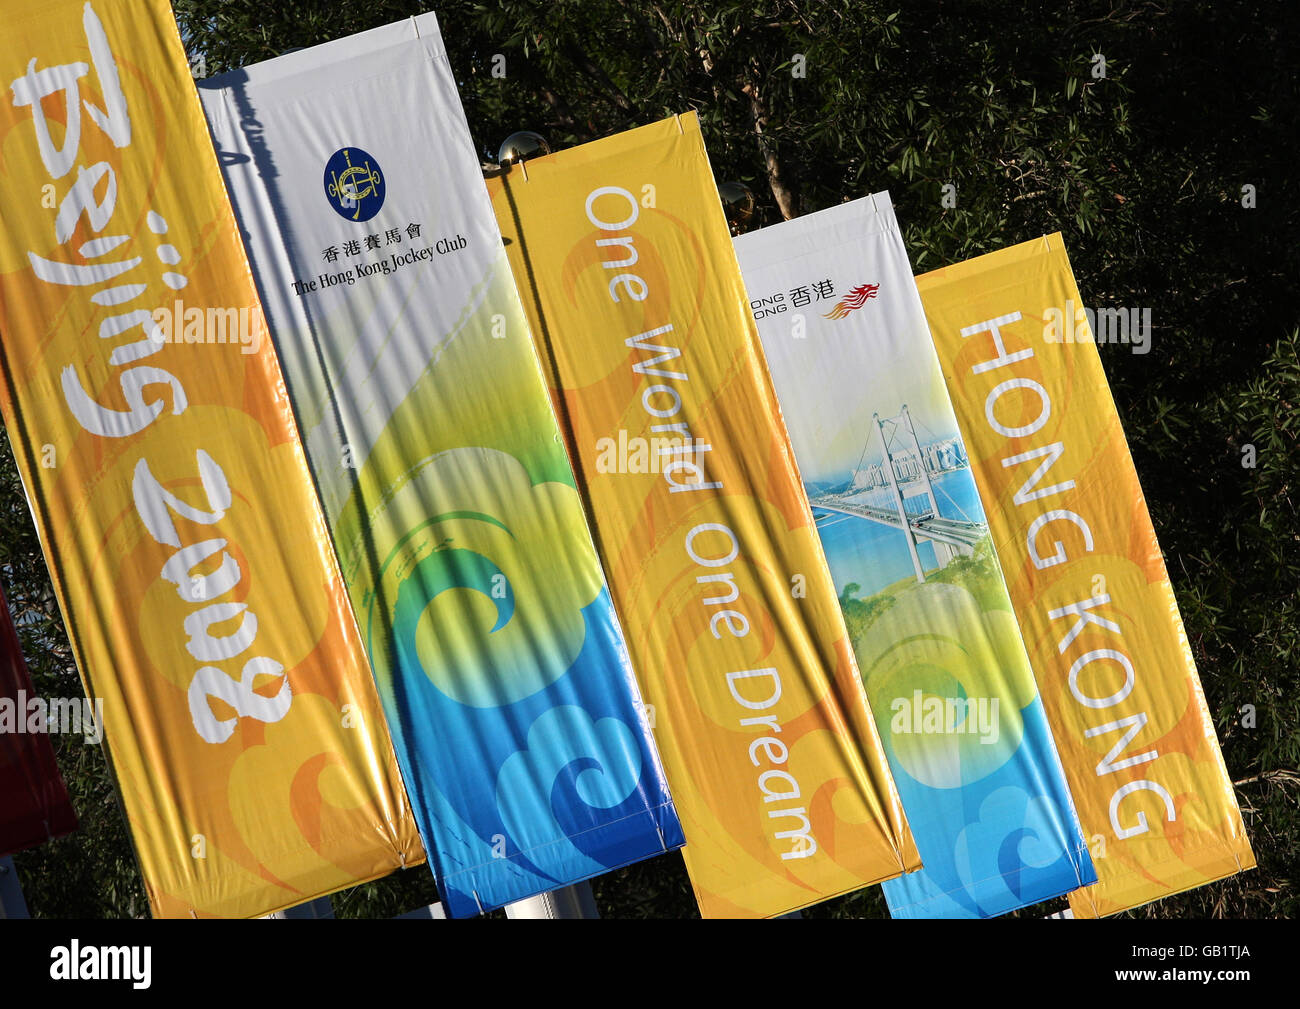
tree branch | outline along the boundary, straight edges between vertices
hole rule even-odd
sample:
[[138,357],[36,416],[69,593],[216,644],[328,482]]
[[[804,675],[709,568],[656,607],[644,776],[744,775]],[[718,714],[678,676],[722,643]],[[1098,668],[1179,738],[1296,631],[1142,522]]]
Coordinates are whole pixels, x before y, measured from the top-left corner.
[[789,220],[797,216],[795,195],[785,180],[781,163],[766,131],[769,120],[769,112],[761,94],[758,83],[754,80],[746,83],[741,90],[749,99],[755,135],[766,166],[769,187],[784,219]]
[[586,51],[575,42],[566,40],[561,48],[565,55],[581,69],[598,85],[606,90],[614,103],[628,118],[633,119],[640,113],[637,107],[608,75],[600,65],[596,63]]

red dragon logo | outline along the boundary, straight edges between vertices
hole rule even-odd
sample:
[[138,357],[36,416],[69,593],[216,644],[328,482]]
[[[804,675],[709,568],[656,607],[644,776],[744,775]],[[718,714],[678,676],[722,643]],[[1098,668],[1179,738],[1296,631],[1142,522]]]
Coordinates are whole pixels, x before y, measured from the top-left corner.
[[880,284],[865,284],[854,289],[843,299],[835,305],[831,312],[824,314],[826,318],[838,320],[846,317],[849,313],[862,307],[867,300],[875,297],[879,289]]

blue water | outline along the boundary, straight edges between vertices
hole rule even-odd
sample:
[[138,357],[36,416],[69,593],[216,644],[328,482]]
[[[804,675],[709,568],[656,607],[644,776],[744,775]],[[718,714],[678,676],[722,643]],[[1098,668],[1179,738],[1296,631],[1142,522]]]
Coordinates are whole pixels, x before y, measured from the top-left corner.
[[[1041,700],[1037,696],[1019,712],[1022,730],[1018,745],[993,770],[972,771],[979,763],[964,766],[960,784],[934,785],[914,777],[896,751],[889,716],[876,718],[895,781],[925,868],[884,884],[883,890],[894,918],[979,918],[1002,914],[1094,882],[1097,878],[1051,740]],[[820,535],[837,589],[856,581],[862,599],[914,574],[904,532],[862,517],[814,507]],[[936,500],[942,517],[982,523],[986,521],[970,471],[962,469],[934,479]],[[952,622],[941,608],[923,611],[905,633],[946,638],[964,646],[984,633],[977,618]],[[1005,689],[1007,671],[972,669],[959,682],[959,696],[1009,696],[1022,693]],[[891,491],[884,489],[857,496],[857,502],[892,510]],[[932,544],[918,543],[918,554],[927,572],[937,566]],[[889,698],[868,682],[868,692],[878,712],[887,710]],[[914,515],[929,508],[928,496],[907,499],[905,509]],[[899,680],[898,688],[904,696],[913,685]],[[1017,675],[1030,676],[1027,664]]]
[[913,779],[896,760],[890,763],[925,868],[881,884],[893,918],[987,918],[1043,901],[1097,881],[1095,868],[1071,803],[1059,763],[1050,743],[1050,729],[1039,697],[1021,712],[1024,727],[1020,745],[1007,762],[987,777],[956,788],[931,788]]
[[[813,511],[830,568],[838,591],[842,593],[845,585],[854,581],[861,587],[857,597],[865,598],[914,573],[913,567],[903,532],[859,516],[850,516],[814,506]],[[932,478],[940,515],[951,519],[984,522],[985,518],[970,470],[963,469]],[[854,500],[879,508],[893,510],[891,492],[886,488],[858,495]],[[929,571],[938,567],[932,543],[927,541],[916,544],[923,569]],[[928,496],[922,495],[904,500],[908,514],[920,514],[929,509]]]

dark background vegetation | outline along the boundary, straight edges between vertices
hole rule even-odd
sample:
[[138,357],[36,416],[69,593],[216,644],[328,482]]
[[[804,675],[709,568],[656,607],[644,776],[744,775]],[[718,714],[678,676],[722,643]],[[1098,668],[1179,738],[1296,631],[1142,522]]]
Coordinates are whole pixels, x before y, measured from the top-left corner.
[[[1300,531],[1295,500],[1300,392],[1297,223],[1297,19],[1288,4],[1162,0],[1038,4],[839,0],[833,3],[527,2],[260,2],[256,0],[172,0],[198,73],[215,74],[429,10],[437,10],[476,144],[485,163],[518,128],[540,131],[558,149],[691,109],[698,110],[717,179],[747,182],[758,197],[755,227],[888,187],[917,273],[1060,229],[1088,304],[1152,309],[1151,352],[1104,344],[1100,350],[1158,532],[1260,868],[1129,913],[1135,917],[1295,917],[1300,790]],[[57,736],[60,763],[82,822],[79,833],[17,857],[31,911],[42,916],[130,916],[148,913],[125,827],[99,749]],[[7,443],[0,439],[0,568],[40,693],[69,695],[80,687]],[[627,917],[692,917],[695,905],[680,859],[675,853],[610,874],[593,884],[602,915]],[[335,896],[339,916],[391,916],[436,899],[431,875],[421,867]],[[887,913],[876,887],[808,910],[809,917],[880,917]],[[419,110],[395,95],[395,111],[418,121]],[[956,208],[940,205],[945,183],[957,186]],[[1242,186],[1255,186],[1257,208],[1242,207]],[[506,56],[504,80],[490,74],[496,53]],[[1105,56],[1106,78],[1093,78],[1093,54]],[[806,77],[792,76],[796,53],[806,60]]]

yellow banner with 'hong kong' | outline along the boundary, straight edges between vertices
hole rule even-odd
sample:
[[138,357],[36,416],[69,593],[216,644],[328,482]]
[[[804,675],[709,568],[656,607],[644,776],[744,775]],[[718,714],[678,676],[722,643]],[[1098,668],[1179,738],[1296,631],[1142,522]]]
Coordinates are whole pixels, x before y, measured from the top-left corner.
[[255,916],[281,909],[424,859],[351,609],[344,590],[174,21],[166,0],[53,0],[7,12],[0,56],[5,99],[0,105],[0,407],[28,494],[85,689],[103,702],[104,736],[155,916]]
[[1098,883],[1070,894],[1076,917],[1109,915],[1229,875],[1255,864],[1151,520],[1059,233],[921,276],[917,282],[1024,638],[1099,878]]
[[705,917],[760,917],[781,914],[916,868],[920,864],[867,706],[834,589],[765,363],[696,119],[692,113],[523,164],[492,182],[490,190],[562,424],[687,839],[684,856]]

